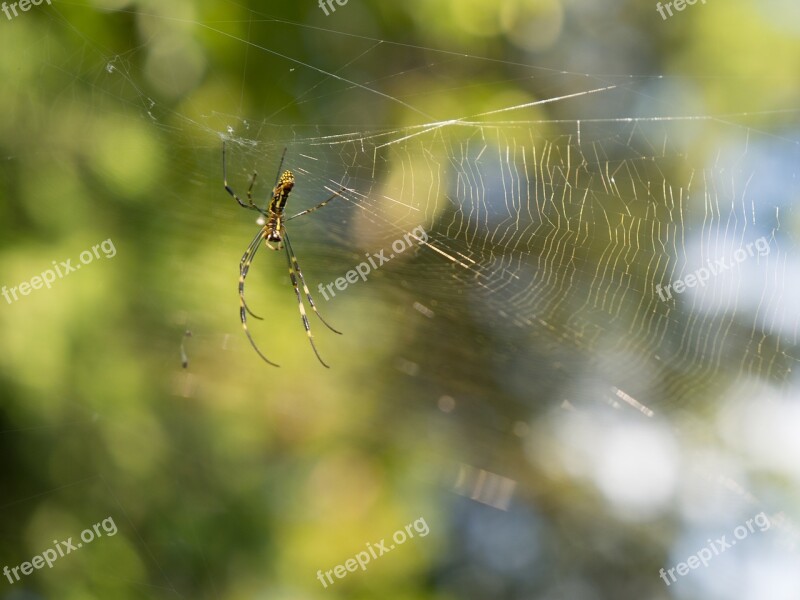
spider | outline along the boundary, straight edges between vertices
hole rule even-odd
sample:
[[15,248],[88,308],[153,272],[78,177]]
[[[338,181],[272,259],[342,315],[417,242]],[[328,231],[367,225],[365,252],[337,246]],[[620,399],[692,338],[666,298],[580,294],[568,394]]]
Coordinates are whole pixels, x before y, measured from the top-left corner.
[[309,305],[322,322],[333,332],[342,334],[326,322],[317,309],[305,280],[288,236],[285,223],[296,218],[318,210],[340,194],[336,193],[317,205],[286,218],[284,212],[288,198],[295,184],[294,174],[288,170],[282,172],[283,155],[280,161],[271,199],[266,211],[253,204],[252,192],[258,172],[253,173],[247,193],[247,205],[242,201],[228,184],[227,178],[225,144],[223,141],[222,150],[223,182],[225,189],[238,203],[241,207],[259,212],[265,219],[264,223],[245,251],[240,262],[239,290],[240,304],[240,317],[243,328],[252,346],[261,358],[270,365],[279,366],[267,358],[260,350],[254,341],[247,327],[247,313],[260,320],[264,320],[251,311],[245,302],[244,285],[249,269],[262,240],[270,250],[285,249],[290,278],[297,300],[302,322],[313,350],[318,360],[324,367],[329,368],[320,355],[314,343],[310,325],[298,286],[298,277],[307,298]]

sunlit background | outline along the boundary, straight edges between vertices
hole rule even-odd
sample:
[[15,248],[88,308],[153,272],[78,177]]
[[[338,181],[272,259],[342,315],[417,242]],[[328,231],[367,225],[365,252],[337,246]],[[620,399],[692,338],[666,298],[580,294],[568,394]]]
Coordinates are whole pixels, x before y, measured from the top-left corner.
[[[323,2],[47,0],[0,11],[0,310],[1,444],[0,598],[429,599],[589,600],[612,599],[795,600],[800,597],[797,520],[800,461],[798,389],[800,137],[800,8],[790,0],[701,0],[669,13],[650,0],[440,0]],[[247,276],[248,328],[271,367],[251,347],[240,324],[239,262],[261,226],[223,188],[222,141],[230,185],[245,202],[254,171],[253,201],[265,209],[279,168],[295,172],[287,214],[331,203],[286,225],[318,311],[343,335],[329,331],[305,303],[322,366],[307,340],[284,254],[260,247]],[[70,537],[75,549],[42,566],[34,557],[62,551]],[[389,551],[351,568],[383,539]],[[364,278],[346,274],[371,260],[376,264]]]

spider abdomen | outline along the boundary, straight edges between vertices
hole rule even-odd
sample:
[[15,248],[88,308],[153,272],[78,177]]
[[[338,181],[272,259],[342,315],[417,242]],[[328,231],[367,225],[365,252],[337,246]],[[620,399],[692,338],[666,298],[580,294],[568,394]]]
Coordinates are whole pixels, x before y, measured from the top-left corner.
[[280,177],[273,191],[272,199],[268,208],[268,212],[282,214],[289,196],[294,186],[295,180],[293,173],[290,171],[285,171]]

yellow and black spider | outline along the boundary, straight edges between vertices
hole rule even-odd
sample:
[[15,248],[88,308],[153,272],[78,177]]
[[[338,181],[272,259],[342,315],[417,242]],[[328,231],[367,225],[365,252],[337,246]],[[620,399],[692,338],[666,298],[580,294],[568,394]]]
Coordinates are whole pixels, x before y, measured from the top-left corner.
[[240,262],[239,292],[240,302],[240,317],[244,331],[253,347],[262,359],[270,365],[279,366],[265,357],[255,343],[247,327],[247,313],[258,319],[262,319],[251,311],[245,302],[244,286],[250,265],[263,239],[268,248],[275,250],[285,249],[290,278],[297,298],[301,319],[315,355],[324,367],[330,368],[322,359],[316,348],[298,285],[298,276],[308,301],[309,305],[323,323],[335,333],[342,334],[325,321],[317,309],[303,275],[287,234],[285,223],[291,220],[317,210],[340,194],[336,193],[317,205],[285,219],[284,212],[289,195],[294,186],[295,180],[293,173],[288,170],[281,173],[283,158],[281,158],[271,199],[266,211],[256,206],[252,199],[252,191],[258,172],[253,173],[247,193],[248,204],[244,203],[228,184],[227,179],[225,145],[224,141],[222,146],[223,180],[225,189],[242,207],[259,212],[265,218],[265,222],[244,253]]

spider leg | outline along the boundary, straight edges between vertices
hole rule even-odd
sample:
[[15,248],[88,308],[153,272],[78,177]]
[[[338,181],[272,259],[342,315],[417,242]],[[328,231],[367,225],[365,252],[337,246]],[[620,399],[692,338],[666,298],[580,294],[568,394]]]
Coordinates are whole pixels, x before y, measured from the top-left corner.
[[275,182],[273,185],[274,188],[278,183],[280,176],[283,163],[284,163],[285,155],[287,151],[287,147],[284,147],[281,157],[276,175]]
[[288,218],[284,219],[284,222],[289,221],[293,219],[315,211],[321,208],[327,204],[332,200],[337,197],[344,197],[340,194],[346,188],[342,187],[339,191],[335,193],[322,202],[317,205],[313,207],[300,212]]
[[283,235],[283,240],[288,249],[288,253],[293,264],[294,268],[298,275],[304,291],[308,300],[309,304],[315,313],[324,324],[332,331],[341,335],[342,333],[334,328],[328,323],[325,320],[317,309],[303,275],[290,242],[284,230]]
[[[296,297],[298,301],[298,306],[302,321],[309,340],[313,350],[319,361],[325,368],[330,368],[322,359],[314,343],[309,321],[308,320],[305,309],[299,289],[295,272],[295,265],[297,265],[297,261],[293,253],[284,227],[281,232],[284,243],[284,247],[286,254],[290,277]],[[299,264],[296,271],[299,273]]]
[[222,151],[223,175],[223,181],[225,190],[235,199],[240,206],[246,208],[257,211],[266,217],[267,215],[264,211],[253,204],[251,196],[251,192],[255,179],[255,173],[253,176],[248,194],[249,204],[245,204],[236,194],[232,188],[228,184],[227,178],[225,142],[223,140]]
[[[255,247],[260,243],[263,238],[263,231],[262,229],[251,242],[240,261],[240,275],[241,275],[245,264],[248,260],[248,256],[252,259],[255,253]],[[242,297],[245,309],[250,315],[259,320],[263,320],[263,318],[255,314],[248,306]],[[248,267],[249,269],[249,262]]]
[[250,207],[256,207],[252,199],[252,192],[257,176],[257,171],[254,171],[251,178],[251,182],[249,187],[247,193],[248,202]]
[[252,346],[263,360],[269,364],[278,367],[279,365],[267,359],[257,346],[254,341],[247,327],[247,313],[248,311],[244,298],[244,290],[245,280],[249,270],[252,261],[260,245],[260,241],[267,235],[265,230],[262,229],[251,244],[242,259],[243,263],[240,270],[239,286],[240,306],[240,318],[245,333]]

